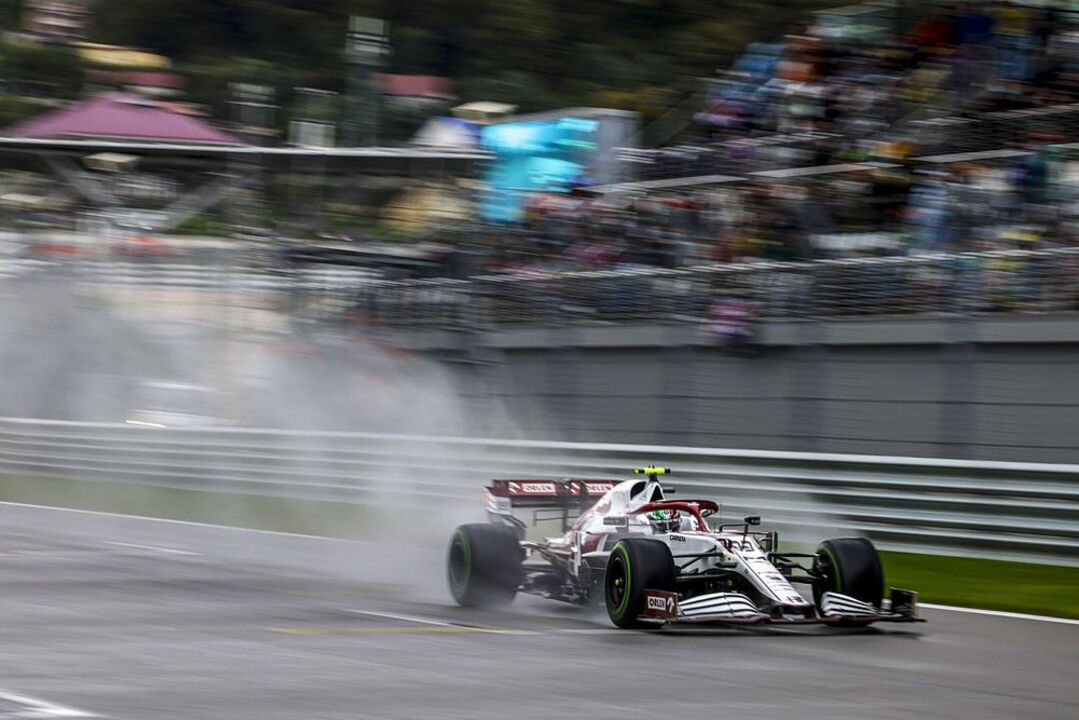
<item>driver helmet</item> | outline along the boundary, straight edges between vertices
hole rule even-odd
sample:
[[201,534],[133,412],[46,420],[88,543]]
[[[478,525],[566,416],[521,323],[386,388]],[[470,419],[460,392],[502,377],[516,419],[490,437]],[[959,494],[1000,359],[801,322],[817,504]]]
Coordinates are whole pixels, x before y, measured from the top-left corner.
[[680,528],[681,520],[678,510],[668,509],[659,509],[648,512],[647,517],[655,532],[660,533],[666,533],[675,531]]

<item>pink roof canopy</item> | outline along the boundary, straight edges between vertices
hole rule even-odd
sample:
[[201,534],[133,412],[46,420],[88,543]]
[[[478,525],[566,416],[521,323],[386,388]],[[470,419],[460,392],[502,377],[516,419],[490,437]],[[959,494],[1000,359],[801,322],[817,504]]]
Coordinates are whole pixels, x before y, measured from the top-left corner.
[[196,118],[174,112],[153,101],[131,93],[113,92],[94,96],[57,111],[38,116],[0,132],[2,136],[33,139],[90,138],[124,139],[157,142],[204,144],[244,144],[242,140],[218,130]]
[[452,83],[448,78],[435,76],[379,73],[375,76],[381,92],[386,95],[443,99],[453,98]]

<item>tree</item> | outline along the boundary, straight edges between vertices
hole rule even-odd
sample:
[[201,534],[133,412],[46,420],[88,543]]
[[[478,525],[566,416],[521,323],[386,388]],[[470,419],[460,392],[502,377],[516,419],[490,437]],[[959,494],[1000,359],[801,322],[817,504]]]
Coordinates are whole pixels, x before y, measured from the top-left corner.
[[[734,58],[749,41],[771,38],[805,17],[810,10],[834,4],[834,0],[731,0],[720,3],[690,0],[372,0],[129,0],[96,4],[94,36],[104,41],[146,47],[171,56],[184,68],[208,68],[250,57],[270,64],[284,77],[304,76],[309,85],[341,91],[344,72],[343,48],[348,15],[363,14],[385,18],[391,23],[392,71],[449,76],[456,82],[463,100],[487,99],[511,102],[526,110],[581,104],[602,96],[629,106],[639,106],[633,95],[657,87],[671,87],[684,77],[708,76]],[[202,93],[200,80],[192,88]]]
[[4,78],[11,91],[27,94],[46,94],[53,97],[70,98],[76,97],[81,89],[82,77],[77,56],[73,50],[64,46],[43,46],[5,42],[0,42],[0,77]]

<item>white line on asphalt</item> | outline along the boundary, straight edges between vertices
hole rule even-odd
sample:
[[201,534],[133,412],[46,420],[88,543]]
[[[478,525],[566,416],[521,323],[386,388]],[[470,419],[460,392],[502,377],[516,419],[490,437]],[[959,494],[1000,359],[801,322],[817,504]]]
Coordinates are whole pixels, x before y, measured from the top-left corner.
[[383,612],[372,611],[353,609],[345,609],[345,612],[356,614],[365,615],[422,624],[444,627],[459,627],[461,625],[438,620],[414,616]]
[[14,713],[14,717],[27,718],[79,718],[96,717],[94,714],[73,708],[22,695],[0,690],[0,700],[23,706],[26,709]]
[[115,541],[101,541],[103,544],[147,550],[164,553],[181,555],[194,556],[199,555],[199,553],[167,547],[148,545]]
[[918,603],[920,608],[1000,617],[1012,619],[1019,619],[1071,625],[1079,625],[1079,620],[1040,615],[1001,611],[922,603]]
[[484,633],[510,635],[530,635],[543,634],[535,631],[507,628],[499,628],[461,623],[448,622],[431,618],[393,613],[345,608],[345,612],[402,621],[441,627],[454,628],[470,628]]
[[156,522],[182,526],[207,528],[279,536],[322,540],[330,542],[357,544],[375,544],[370,541],[341,538],[291,532],[269,530],[174,519],[91,510],[76,508],[4,501],[0,501],[0,506],[29,508],[50,511],[70,512],[97,516]]

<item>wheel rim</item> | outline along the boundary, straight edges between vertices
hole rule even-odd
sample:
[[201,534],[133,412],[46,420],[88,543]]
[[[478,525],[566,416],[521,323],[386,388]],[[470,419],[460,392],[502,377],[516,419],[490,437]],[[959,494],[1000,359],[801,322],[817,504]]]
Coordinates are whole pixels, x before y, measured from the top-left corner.
[[827,547],[823,547],[818,550],[818,557],[816,563],[818,571],[819,582],[814,584],[813,588],[815,601],[819,605],[824,593],[829,591],[838,592],[840,587],[838,571],[833,554]]
[[841,591],[841,578],[837,561],[833,553],[826,547],[821,550],[822,564],[822,574],[825,580],[825,585],[830,589],[836,592]]
[[610,608],[620,609],[624,601],[628,588],[628,576],[624,559],[616,556],[609,560],[607,571],[607,601]]

